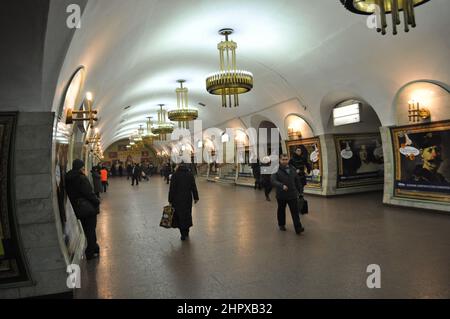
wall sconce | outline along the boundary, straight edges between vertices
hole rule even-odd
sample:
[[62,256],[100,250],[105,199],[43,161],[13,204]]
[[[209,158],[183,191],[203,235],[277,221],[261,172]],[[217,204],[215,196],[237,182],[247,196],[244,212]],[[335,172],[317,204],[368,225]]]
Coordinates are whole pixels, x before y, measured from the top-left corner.
[[288,128],[288,138],[292,140],[299,139],[303,138],[302,137],[301,131],[297,128],[291,126],[289,127]]
[[[96,110],[92,110],[92,99],[93,101],[92,93],[88,92],[86,95],[85,102],[87,105],[88,110],[86,111],[74,111],[73,109],[69,108],[67,109],[66,114],[66,124],[73,124],[74,121],[88,121],[90,127],[93,127],[94,123],[94,121],[98,121],[98,118],[95,117],[98,111]],[[74,113],[78,117],[74,118]],[[88,115],[85,118],[84,115]]]
[[415,101],[416,100],[412,100],[408,102],[409,109],[408,110],[408,114],[409,122],[416,123],[425,120],[429,119],[431,116],[429,109],[425,108],[421,108],[419,102]]

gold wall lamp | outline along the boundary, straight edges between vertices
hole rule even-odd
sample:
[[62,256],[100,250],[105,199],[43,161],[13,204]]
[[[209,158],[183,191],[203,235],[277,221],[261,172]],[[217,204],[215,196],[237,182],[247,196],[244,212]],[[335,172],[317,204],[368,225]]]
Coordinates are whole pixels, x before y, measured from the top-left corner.
[[288,127],[288,138],[291,140],[295,140],[300,139],[302,138],[302,134],[300,129],[292,126]]
[[[98,118],[96,116],[98,112],[97,110],[92,110],[92,99],[93,101],[92,93],[88,92],[83,103],[87,106],[87,110],[79,111],[75,111],[69,107],[66,111],[66,124],[72,124],[76,121],[84,121],[82,122],[88,121],[91,128],[93,128],[95,120],[96,121],[98,121]],[[73,116],[76,115],[76,117]]]
[[431,117],[431,113],[429,109],[422,107],[420,107],[420,103],[414,100],[412,100],[408,102],[409,109],[408,107],[408,114],[409,122],[415,123],[429,119]]

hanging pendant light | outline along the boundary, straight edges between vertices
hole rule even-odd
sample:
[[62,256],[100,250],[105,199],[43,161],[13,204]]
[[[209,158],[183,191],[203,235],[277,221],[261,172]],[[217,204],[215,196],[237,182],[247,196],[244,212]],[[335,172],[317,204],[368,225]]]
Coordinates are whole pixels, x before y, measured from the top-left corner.
[[431,0],[340,0],[343,5],[350,11],[357,14],[367,15],[376,14],[377,27],[377,31],[384,35],[386,34],[387,22],[386,14],[391,14],[392,18],[392,26],[393,34],[397,35],[397,26],[401,24],[400,14],[403,10],[404,31],[409,32],[410,28],[408,27],[416,28],[415,10],[414,8]]
[[177,110],[172,110],[168,112],[168,116],[169,120],[179,122],[179,128],[189,129],[189,122],[198,119],[198,110],[193,108],[189,108],[188,103],[188,89],[182,85],[187,81],[183,80],[179,80],[176,82],[180,83],[180,88],[176,88],[177,100]]
[[220,35],[225,36],[225,41],[223,41],[218,44],[218,48],[220,53],[220,71],[208,76],[206,80],[206,86],[207,90],[210,94],[222,96],[222,107],[235,107],[239,106],[239,95],[251,91],[253,87],[253,74],[250,72],[242,70],[238,70],[236,66],[236,55],[237,43],[233,41],[229,40],[229,36],[235,31],[233,29],[227,28],[219,31]]
[[171,134],[174,130],[174,126],[171,122],[166,122],[166,113],[167,113],[163,108],[164,104],[159,104],[160,108],[158,112],[158,123],[154,124],[152,128],[152,133],[155,134],[159,135],[160,139],[160,140],[164,141],[167,139],[166,134]]

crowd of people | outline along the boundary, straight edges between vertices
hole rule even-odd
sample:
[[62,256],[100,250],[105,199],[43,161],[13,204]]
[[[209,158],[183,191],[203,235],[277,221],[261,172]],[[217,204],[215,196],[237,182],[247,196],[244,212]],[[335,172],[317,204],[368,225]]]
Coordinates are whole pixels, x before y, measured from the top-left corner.
[[[255,187],[260,189],[264,187],[266,199],[270,202],[270,193],[274,187],[276,191],[276,197],[278,205],[277,214],[278,226],[281,231],[286,231],[286,207],[289,207],[296,233],[300,234],[305,231],[299,216],[304,202],[303,197],[303,189],[306,184],[305,172],[310,168],[302,149],[298,148],[292,158],[285,154],[281,155],[279,161],[279,168],[275,174],[269,174],[267,170],[271,166],[270,158],[264,158],[262,163],[258,162],[252,165],[253,172],[255,179]],[[66,190],[77,217],[81,221],[87,240],[87,247],[85,253],[88,260],[99,256],[100,250],[96,236],[97,215],[100,211],[100,193],[107,191],[109,175],[114,175],[104,167],[96,166],[92,169],[92,186],[84,171],[84,162],[78,159],[73,162],[71,171],[66,174]],[[182,163],[177,165],[170,162],[165,162],[159,168],[160,174],[169,185],[168,200],[174,211],[172,227],[179,229],[182,242],[188,238],[190,229],[193,225],[192,216],[192,206],[200,200],[195,178],[197,172],[195,164]],[[154,171],[137,163],[131,163],[126,166],[127,178],[132,180],[132,185],[138,185],[142,178],[149,178]],[[118,171],[120,176],[122,171],[119,166]]]

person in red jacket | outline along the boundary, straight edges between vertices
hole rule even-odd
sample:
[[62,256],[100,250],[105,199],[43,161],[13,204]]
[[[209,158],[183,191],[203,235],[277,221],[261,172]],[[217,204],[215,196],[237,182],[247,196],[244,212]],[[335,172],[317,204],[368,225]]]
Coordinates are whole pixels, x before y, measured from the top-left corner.
[[108,180],[108,170],[103,166],[100,172],[102,185],[103,187],[103,191],[105,194],[107,190]]

